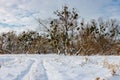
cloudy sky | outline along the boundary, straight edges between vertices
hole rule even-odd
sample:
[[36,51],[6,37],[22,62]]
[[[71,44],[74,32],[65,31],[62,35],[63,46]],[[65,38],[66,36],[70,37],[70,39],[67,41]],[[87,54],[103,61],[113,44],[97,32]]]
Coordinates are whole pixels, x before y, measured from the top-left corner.
[[71,8],[76,8],[79,13],[79,15],[83,18],[87,19],[91,19],[95,18],[96,19],[100,17],[109,18],[115,18],[119,19],[120,17],[120,1],[118,0],[0,0],[0,32],[4,32],[12,30],[14,30],[18,32],[22,32],[20,31],[31,29],[29,30],[34,30],[38,29],[38,25],[34,18],[36,18],[38,17],[42,19],[46,19],[52,17],[54,17],[53,11],[58,10],[56,9],[61,9],[64,5],[68,5]]

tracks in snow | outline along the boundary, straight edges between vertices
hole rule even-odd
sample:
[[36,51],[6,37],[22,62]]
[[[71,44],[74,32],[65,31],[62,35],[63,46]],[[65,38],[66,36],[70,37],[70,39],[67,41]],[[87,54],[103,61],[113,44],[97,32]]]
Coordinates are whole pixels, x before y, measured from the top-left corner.
[[[34,62],[33,60],[30,60],[29,64],[26,69],[21,72],[14,80],[22,80],[23,77],[27,74],[28,74]],[[25,80],[29,80],[31,79],[27,79]]]
[[22,80],[64,80],[62,76],[57,69],[55,69],[53,65],[50,64],[50,63],[43,59],[44,60],[40,59],[31,59],[35,61],[34,62],[30,68],[28,73],[24,76]]
[[38,59],[34,58],[29,58],[28,61],[29,59],[28,67],[17,76],[14,80],[48,80],[48,78],[46,72],[46,71],[43,65],[43,61],[42,60],[37,58]]
[[43,60],[43,64],[45,69],[46,69],[47,77],[48,75],[48,80],[64,80],[61,74],[55,67],[45,60]]
[[29,59],[29,64],[27,68],[23,71],[22,70],[21,74],[18,75],[17,78],[13,79],[16,80],[65,80],[63,76],[64,75],[60,73],[54,66],[55,65],[50,64],[50,62],[45,59],[35,58],[29,58],[28,61]]

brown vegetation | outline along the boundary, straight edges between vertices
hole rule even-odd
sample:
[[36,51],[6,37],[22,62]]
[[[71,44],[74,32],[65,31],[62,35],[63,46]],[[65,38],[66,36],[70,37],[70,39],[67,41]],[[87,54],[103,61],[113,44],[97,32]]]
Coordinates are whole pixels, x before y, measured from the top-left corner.
[[[10,32],[1,34],[0,39],[0,53],[9,53],[6,51],[11,51],[11,53],[19,54],[20,53],[56,53],[58,54],[63,53],[66,55],[93,55],[97,54],[102,55],[120,55],[120,41],[119,37],[120,31],[119,33],[120,26],[118,21],[113,19],[107,20],[106,21],[101,18],[97,19],[99,20],[94,20],[94,19],[88,22],[84,20],[78,21],[79,16],[77,12],[74,8],[71,10],[70,11],[66,5],[65,7],[64,5],[63,10],[59,11],[58,9],[55,13],[55,14],[58,18],[51,20],[49,26],[45,25],[44,22],[41,22],[40,19],[37,19],[38,23],[44,27],[47,31],[44,35],[39,34],[38,32],[32,31],[27,31],[17,35],[15,32]],[[7,39],[6,50],[5,50],[2,48],[5,42],[4,43],[4,39],[5,35]]]

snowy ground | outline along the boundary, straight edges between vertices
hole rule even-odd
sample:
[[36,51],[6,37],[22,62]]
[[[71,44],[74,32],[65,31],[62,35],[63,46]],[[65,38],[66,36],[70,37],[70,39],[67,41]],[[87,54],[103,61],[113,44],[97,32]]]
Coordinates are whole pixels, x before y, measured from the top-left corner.
[[60,55],[62,56],[54,55],[50,55],[52,54],[46,55],[26,55],[22,54],[20,55],[0,55],[0,80],[120,80],[120,56],[105,56],[107,57],[101,56],[92,56],[88,57],[82,56],[66,56]]

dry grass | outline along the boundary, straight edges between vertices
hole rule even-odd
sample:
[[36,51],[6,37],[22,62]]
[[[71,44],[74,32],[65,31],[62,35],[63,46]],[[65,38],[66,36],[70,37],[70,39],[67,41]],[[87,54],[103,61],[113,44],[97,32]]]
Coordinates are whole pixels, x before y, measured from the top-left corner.
[[100,77],[98,77],[94,80],[100,80]]
[[109,69],[112,75],[118,75],[117,72],[119,71],[120,67],[120,63],[118,64],[113,63],[109,63],[107,59],[105,59],[103,65],[105,67]]

